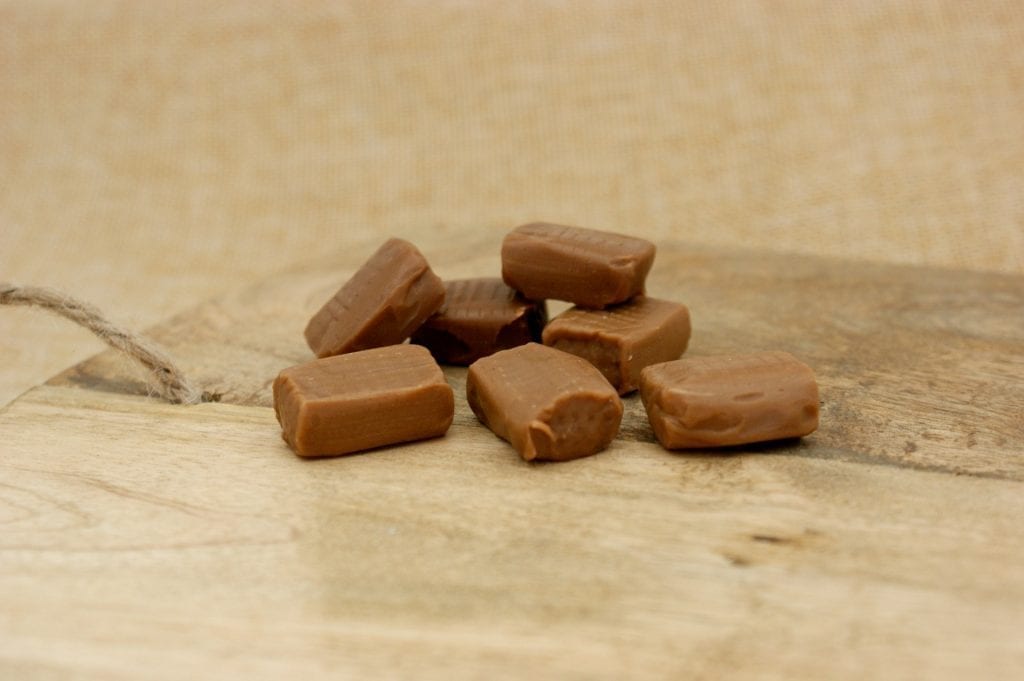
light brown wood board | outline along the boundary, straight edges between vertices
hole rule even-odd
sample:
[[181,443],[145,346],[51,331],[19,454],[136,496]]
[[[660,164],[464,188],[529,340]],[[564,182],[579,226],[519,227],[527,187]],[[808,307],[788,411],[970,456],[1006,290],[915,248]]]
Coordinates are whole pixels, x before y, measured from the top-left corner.
[[[465,369],[445,369],[456,392],[456,422],[444,438],[334,459],[302,461],[283,445],[270,403],[269,385],[280,368],[311,358],[300,333],[308,317],[377,246],[363,242],[216,299],[151,330],[197,382],[222,396],[220,403],[173,407],[149,397],[141,375],[117,354],[103,353],[28,392],[0,414],[0,678],[356,677],[479,678],[1019,678],[1024,656],[1024,278],[719,250],[661,242],[648,293],[689,304],[695,330],[688,354],[787,349],[816,368],[822,396],[821,427],[807,439],[714,452],[671,453],[656,445],[638,397],[628,397],[621,437],[598,456],[561,464],[528,464],[475,420],[464,400]],[[419,244],[444,278],[498,274],[498,240],[469,234],[445,244]]]

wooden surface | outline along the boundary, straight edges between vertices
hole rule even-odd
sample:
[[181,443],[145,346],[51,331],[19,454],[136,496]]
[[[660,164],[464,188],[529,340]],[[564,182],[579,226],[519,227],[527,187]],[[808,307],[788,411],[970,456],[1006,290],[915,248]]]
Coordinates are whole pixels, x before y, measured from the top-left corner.
[[[137,372],[107,352],[30,391],[0,413],[0,678],[334,677],[782,678],[1019,678],[1024,657],[1024,278],[723,251],[663,242],[649,283],[650,293],[688,303],[695,327],[689,354],[777,348],[793,352],[817,369],[823,402],[820,431],[801,441],[712,452],[670,453],[655,444],[637,397],[628,398],[621,437],[601,455],[569,463],[530,466],[475,421],[464,400],[464,369],[446,370],[456,390],[457,418],[446,438],[337,459],[303,462],[285,447],[269,404],[269,385],[279,369],[311,357],[300,335],[307,318],[377,245],[368,241],[209,302],[152,330],[194,378],[222,402],[177,408],[147,397]],[[423,251],[443,278],[497,273],[499,238],[468,235]]]

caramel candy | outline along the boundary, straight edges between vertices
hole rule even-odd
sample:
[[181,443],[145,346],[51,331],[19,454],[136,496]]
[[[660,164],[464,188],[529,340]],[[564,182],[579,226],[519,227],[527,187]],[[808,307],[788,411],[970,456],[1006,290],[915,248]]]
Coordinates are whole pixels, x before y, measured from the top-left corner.
[[284,439],[300,456],[309,457],[339,455],[387,445],[443,435],[452,423],[454,414],[454,396],[439,367],[425,348],[412,345],[394,345],[311,361],[282,371],[273,384],[274,406]]
[[594,367],[581,358],[535,343],[530,343],[480,359],[470,366],[466,385],[468,402],[479,419],[498,436],[509,441],[525,461],[540,460],[562,461],[592,455],[606,448],[618,431],[623,413],[623,405],[615,391]]
[[411,342],[426,346],[439,362],[454,365],[466,365],[500,350],[512,348],[532,341],[539,341],[547,318],[545,301],[529,301],[507,286],[497,277],[445,281],[445,303],[441,310],[426,321],[412,336]]
[[812,369],[787,352],[760,352],[751,354],[687,358],[646,367],[641,373],[640,393],[656,437],[664,447],[671,449],[726,446],[807,435],[817,429],[819,412],[818,389]]
[[608,232],[546,223],[534,223],[517,227],[505,237],[502,247],[502,274],[504,281],[530,299],[555,299],[569,301],[583,307],[598,308],[625,301],[644,292],[645,280],[655,257],[655,246],[646,240]]
[[401,343],[444,303],[444,285],[413,244],[393,237],[383,244],[371,257],[311,319],[305,330],[306,340],[315,354],[321,358],[359,350]]
[[543,340],[546,345],[581,357],[592,363],[622,395],[638,389],[641,370],[650,365],[676,359],[686,350],[691,332],[690,318],[688,308],[682,304],[646,297],[638,297],[631,302],[599,310],[572,308],[557,317],[544,329]]

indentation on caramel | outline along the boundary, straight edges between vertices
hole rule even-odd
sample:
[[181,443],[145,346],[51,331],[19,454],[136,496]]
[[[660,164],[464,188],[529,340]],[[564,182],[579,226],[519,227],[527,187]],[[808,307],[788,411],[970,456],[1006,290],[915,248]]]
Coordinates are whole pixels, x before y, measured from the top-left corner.
[[534,420],[529,424],[528,435],[522,455],[527,462],[539,459],[550,460],[554,452],[556,437],[549,425],[540,420]]
[[690,429],[696,431],[702,431],[723,432],[735,429],[743,423],[743,417],[737,414],[714,413],[688,424]]

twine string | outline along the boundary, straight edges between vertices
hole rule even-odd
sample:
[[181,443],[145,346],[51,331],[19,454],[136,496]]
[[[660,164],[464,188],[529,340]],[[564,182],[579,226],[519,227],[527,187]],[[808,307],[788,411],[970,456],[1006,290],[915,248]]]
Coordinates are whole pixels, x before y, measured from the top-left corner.
[[141,363],[151,375],[160,395],[171,403],[182,404],[195,404],[211,399],[187,380],[181,371],[164,351],[154,342],[146,337],[121,328],[110,322],[95,306],[54,289],[46,287],[18,286],[0,282],[0,305],[37,307],[59,315],[91,331],[107,344]]

